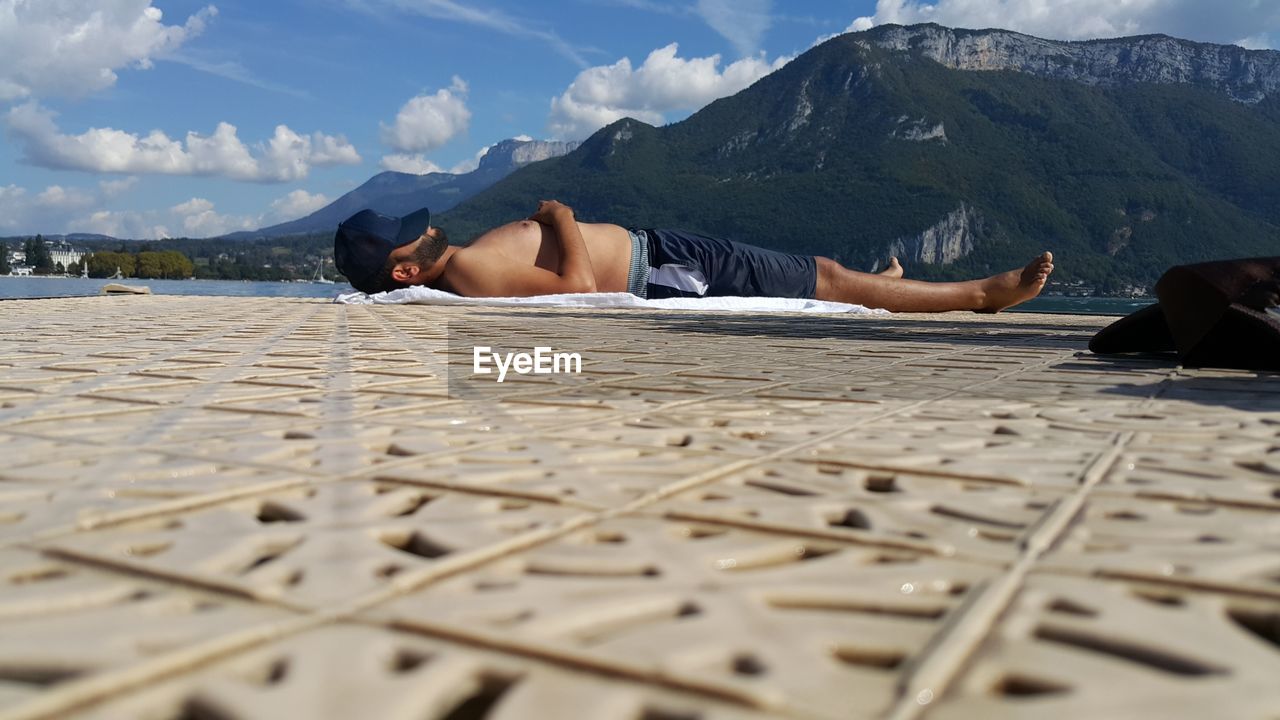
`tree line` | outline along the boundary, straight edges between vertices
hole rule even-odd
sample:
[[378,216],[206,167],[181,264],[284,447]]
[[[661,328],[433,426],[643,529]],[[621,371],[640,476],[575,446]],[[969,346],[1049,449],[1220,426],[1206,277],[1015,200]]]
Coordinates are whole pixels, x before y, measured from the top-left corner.
[[[66,272],[66,268],[62,267],[60,263],[55,263],[42,237],[38,235],[34,238],[28,238],[20,246],[25,255],[26,266],[31,266],[36,274],[49,274]],[[7,243],[0,241],[0,274],[8,274],[12,269],[9,259],[9,248]]]
[[[323,261],[325,276],[330,279],[338,278],[332,262],[333,233],[317,233],[279,238],[245,240],[176,238],[152,241],[89,241],[84,243],[96,252],[133,252],[140,257],[147,252],[175,252],[190,260],[193,269],[185,276],[201,279],[264,281],[287,281],[312,278],[318,265]],[[127,269],[122,265],[122,273],[127,274]],[[90,265],[90,275],[95,269]],[[136,265],[135,272],[141,272]]]
[[[329,279],[342,279],[334,267],[332,258],[333,234],[325,232],[280,238],[245,240],[176,238],[150,241],[132,241],[101,239],[76,241],[75,246],[88,250],[83,259],[91,278],[113,277],[118,269],[122,277],[153,279],[178,279],[187,278],[260,281],[283,281],[312,279],[322,262],[324,276]],[[74,263],[64,268],[52,262],[42,237],[9,239],[10,246],[15,242],[27,252],[27,264],[37,274],[82,274],[81,263]],[[0,275],[10,272],[4,240],[0,240]]]
[[[25,265],[32,268],[32,273],[37,275],[64,274],[77,276],[82,274],[86,265],[90,277],[105,278],[114,276],[117,272],[124,277],[148,279],[181,279],[193,277],[195,266],[191,259],[184,254],[175,250],[143,250],[132,252],[125,250],[117,252],[99,250],[83,254],[80,261],[65,265],[61,262],[55,262],[49,249],[41,235],[24,240],[21,247],[25,255]],[[9,250],[7,243],[0,241],[0,274],[9,274],[13,268],[8,258]]]
[[136,253],[103,251],[98,251],[85,256],[89,276],[95,278],[105,278],[114,276],[118,272],[125,277],[152,279],[184,279],[193,277],[195,267],[190,258],[177,251],[168,250],[164,251],[144,251]]

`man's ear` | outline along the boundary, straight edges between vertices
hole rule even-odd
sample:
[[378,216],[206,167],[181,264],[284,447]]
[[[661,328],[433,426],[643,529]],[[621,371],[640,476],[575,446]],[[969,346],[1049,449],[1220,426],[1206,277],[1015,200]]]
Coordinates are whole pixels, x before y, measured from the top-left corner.
[[419,275],[421,268],[417,263],[403,262],[397,264],[392,270],[391,274],[394,280],[401,283],[409,284]]

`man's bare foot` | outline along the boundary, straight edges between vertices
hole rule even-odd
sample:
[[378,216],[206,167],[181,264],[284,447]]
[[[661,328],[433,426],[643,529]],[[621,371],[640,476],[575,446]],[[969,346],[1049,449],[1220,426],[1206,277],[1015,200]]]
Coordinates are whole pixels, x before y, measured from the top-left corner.
[[890,256],[888,267],[878,273],[879,275],[892,278],[901,278],[903,275],[903,270],[897,258]]
[[993,313],[998,312],[1036,297],[1041,291],[1054,268],[1052,252],[1045,252],[1022,268],[992,276],[981,282],[984,299],[978,312]]

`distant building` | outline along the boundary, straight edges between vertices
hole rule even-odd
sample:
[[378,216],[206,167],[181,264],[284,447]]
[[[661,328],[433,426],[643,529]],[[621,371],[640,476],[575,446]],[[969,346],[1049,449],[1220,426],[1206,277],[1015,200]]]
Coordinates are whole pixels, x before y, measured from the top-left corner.
[[70,243],[60,240],[46,240],[45,242],[50,254],[53,263],[62,265],[64,269],[69,267],[72,263],[80,263],[85,253],[73,247]]
[[31,274],[31,268],[26,266],[26,255],[24,250],[10,250],[7,254],[8,265],[10,266],[9,276],[25,276]]
[[[88,252],[76,248],[64,240],[44,240],[45,244],[49,252],[51,261],[54,265],[61,264],[65,272],[72,264],[81,263]],[[13,249],[8,252],[8,259],[13,275],[32,275],[32,269],[27,264],[27,254],[24,249]]]

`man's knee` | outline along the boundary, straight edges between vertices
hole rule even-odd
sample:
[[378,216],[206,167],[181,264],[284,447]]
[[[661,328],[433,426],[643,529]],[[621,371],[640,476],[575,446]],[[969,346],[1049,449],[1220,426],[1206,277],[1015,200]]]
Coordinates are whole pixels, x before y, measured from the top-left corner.
[[845,270],[845,268],[839,263],[830,258],[823,256],[815,256],[816,265],[819,278],[829,278]]
[[840,280],[841,273],[844,269],[839,263],[827,257],[815,255],[816,275],[814,295],[816,299],[825,300],[837,299],[836,290],[844,284]]

